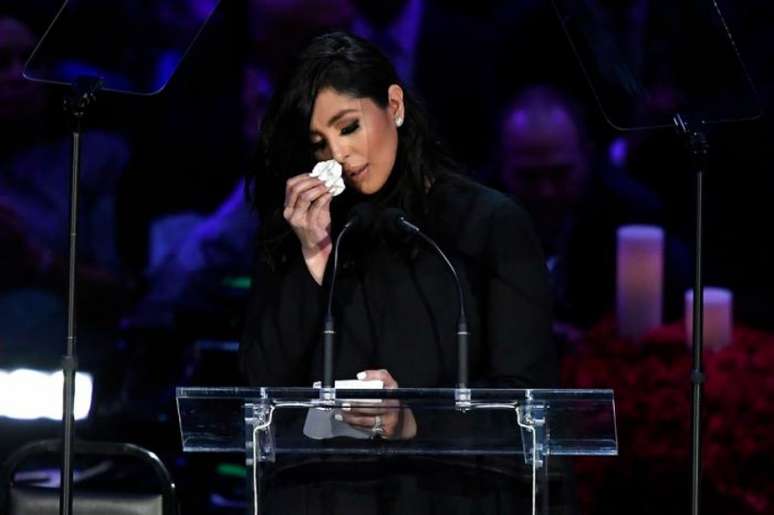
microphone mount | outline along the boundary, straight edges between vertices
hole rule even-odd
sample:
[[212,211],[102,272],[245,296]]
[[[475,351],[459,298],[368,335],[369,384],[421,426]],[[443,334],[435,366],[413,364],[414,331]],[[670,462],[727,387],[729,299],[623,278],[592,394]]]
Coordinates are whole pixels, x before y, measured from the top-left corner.
[[327,306],[323,324],[323,379],[320,394],[321,401],[325,403],[334,403],[336,396],[334,378],[334,357],[335,323],[332,310],[334,290],[338,267],[339,248],[344,235],[352,230],[361,229],[369,225],[373,218],[373,207],[369,204],[364,203],[356,206],[352,209],[349,219],[342,228],[335,240],[332,258],[333,262],[330,285],[328,292]]

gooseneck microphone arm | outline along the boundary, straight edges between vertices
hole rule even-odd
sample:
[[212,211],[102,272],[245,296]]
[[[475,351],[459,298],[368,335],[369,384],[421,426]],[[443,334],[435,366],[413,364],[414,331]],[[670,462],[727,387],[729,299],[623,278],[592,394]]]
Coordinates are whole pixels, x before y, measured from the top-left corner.
[[335,326],[332,311],[333,296],[338,266],[339,247],[342,239],[352,226],[357,224],[358,218],[353,218],[346,223],[336,238],[332,257],[333,261],[332,273],[330,287],[328,293],[328,298],[323,327],[323,376],[322,389],[329,389],[334,387],[333,369],[334,357],[334,348]]
[[396,213],[394,215],[394,221],[399,227],[408,232],[418,236],[430,245],[446,264],[454,279],[457,290],[459,306],[457,329],[457,350],[458,366],[457,389],[468,389],[468,343],[469,333],[467,327],[467,319],[464,304],[464,296],[458,274],[455,268],[446,255],[433,239],[422,232],[418,227],[407,220],[403,214]]
[[335,240],[332,257],[333,261],[330,284],[323,326],[323,378],[321,392],[321,399],[331,401],[335,399],[334,380],[334,352],[335,326],[332,308],[336,277],[337,277],[339,251],[341,242],[345,234],[354,230],[364,229],[372,224],[374,216],[374,207],[367,203],[362,203],[357,205],[350,211],[348,220],[342,228]]

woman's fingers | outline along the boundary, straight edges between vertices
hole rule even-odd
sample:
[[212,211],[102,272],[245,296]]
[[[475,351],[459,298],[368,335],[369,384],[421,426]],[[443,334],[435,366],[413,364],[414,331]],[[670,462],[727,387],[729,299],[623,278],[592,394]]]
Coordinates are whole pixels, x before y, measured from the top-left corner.
[[352,402],[350,403],[343,403],[341,410],[346,413],[350,413],[354,416],[370,416],[383,415],[390,413],[397,412],[397,406],[392,407],[383,405],[382,403],[360,403]]
[[285,183],[289,186],[308,178],[312,176],[311,175],[307,173],[304,173],[297,175],[290,178]]
[[344,422],[350,425],[360,427],[367,428],[371,428],[375,426],[377,421],[376,416],[354,415],[350,413],[342,413],[342,418]]
[[394,389],[399,387],[397,382],[386,369],[379,369],[377,370],[366,370],[357,374],[357,378],[360,380],[381,380],[385,389]]
[[324,195],[328,193],[328,190],[324,184],[318,183],[318,184],[301,192],[298,196],[294,206],[296,210],[304,212],[308,210],[314,202],[321,198]]
[[288,180],[286,183],[285,202],[285,207],[296,207],[299,197],[309,190],[323,184],[319,179],[307,176],[298,176]]
[[[337,418],[353,426],[370,429],[380,425],[385,436],[389,438],[400,436],[398,432],[401,421],[401,412],[403,408],[398,408],[399,404],[390,400],[384,400],[379,403],[359,403],[355,401],[343,404],[341,412],[337,414]],[[377,370],[366,370],[357,374],[358,380],[381,380],[385,389],[394,389],[400,386],[387,370],[383,369]]]
[[318,221],[327,221],[323,217],[329,217],[329,212],[328,208],[332,200],[332,196],[326,188],[325,193],[313,201],[309,209],[309,215],[312,220]]
[[312,179],[309,181],[305,181],[300,183],[290,191],[288,198],[288,206],[297,209],[305,209],[319,196],[327,190],[319,180]]
[[285,208],[292,207],[293,204],[290,203],[291,195],[297,195],[296,190],[299,183],[304,181],[309,177],[305,175],[301,175],[290,178],[286,182],[285,195],[284,204]]
[[294,225],[309,225],[303,222],[311,215],[317,213],[309,211],[316,201],[328,194],[327,188],[318,181],[317,185],[313,185],[291,197],[295,199],[293,204],[287,205],[283,211],[283,216]]
[[369,416],[357,415],[345,412],[341,413],[340,419],[344,422],[352,426],[370,430],[379,425],[381,426],[385,436],[390,437],[394,436],[399,422],[399,414],[396,412],[386,413],[382,415]]

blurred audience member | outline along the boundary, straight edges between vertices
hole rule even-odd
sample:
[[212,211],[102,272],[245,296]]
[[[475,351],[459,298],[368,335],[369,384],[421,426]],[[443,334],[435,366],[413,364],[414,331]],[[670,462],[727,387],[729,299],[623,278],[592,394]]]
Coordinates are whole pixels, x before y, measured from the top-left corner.
[[248,12],[249,22],[248,33],[254,48],[255,59],[264,66],[273,82],[284,76],[293,57],[314,36],[328,31],[345,28],[351,23],[353,12],[350,0],[287,0],[279,2],[275,0],[248,0]]
[[[254,258],[253,238],[257,230],[256,219],[246,202],[245,181],[240,180],[225,200],[211,213],[205,215],[192,211],[177,212],[156,218],[151,225],[149,237],[148,293],[139,304],[127,323],[135,327],[171,327],[176,324],[178,315],[185,313],[204,313],[221,316],[235,307],[228,301],[240,279],[251,275]],[[244,67],[241,100],[243,118],[242,129],[244,143],[246,148],[256,140],[259,125],[272,91],[272,84],[268,73],[258,65],[250,63]],[[242,290],[247,294],[247,287],[237,288]]]
[[474,168],[484,163],[493,148],[492,143],[496,130],[497,113],[495,52],[506,34],[492,30],[490,16],[496,4],[480,3],[475,6],[423,0],[395,0],[388,2],[376,2],[368,0],[350,0],[354,9],[351,25],[343,28],[374,43],[394,63],[401,78],[420,95],[437,124],[440,134],[455,151],[455,157]]
[[[22,124],[26,126],[38,121],[35,117],[44,107],[44,95],[38,86],[22,77],[25,62],[34,47],[35,39],[30,30],[20,21],[13,18],[0,16],[0,116],[4,123],[6,128],[10,128],[10,124]],[[4,138],[3,148],[7,148],[10,142]]]
[[354,19],[351,28],[352,32],[376,44],[394,64],[398,73],[405,82],[411,84],[414,75],[415,61],[425,8],[423,0],[397,0],[390,2],[370,2],[366,0],[351,0],[356,8],[357,15]]
[[[657,196],[629,176],[625,170],[612,164],[594,165],[592,144],[587,138],[582,115],[572,100],[549,86],[536,86],[527,89],[518,96],[506,114],[503,121],[499,171],[499,184],[516,197],[532,215],[547,258],[547,265],[553,278],[557,320],[580,326],[589,326],[613,307],[615,268],[615,239],[617,226],[634,223],[663,224],[661,202]],[[687,256],[678,242],[667,236],[667,281],[668,311],[677,310],[682,286],[685,285]]]
[[[234,307],[227,300],[239,277],[249,277],[254,254],[253,237],[257,229],[256,218],[245,201],[244,181],[240,181],[231,194],[216,211],[206,216],[186,212],[167,216],[155,221],[151,229],[151,254],[148,272],[149,293],[141,303],[132,321],[133,325],[156,327],[171,327],[180,313],[201,313],[224,315],[223,311]],[[241,288],[247,293],[247,284]]]

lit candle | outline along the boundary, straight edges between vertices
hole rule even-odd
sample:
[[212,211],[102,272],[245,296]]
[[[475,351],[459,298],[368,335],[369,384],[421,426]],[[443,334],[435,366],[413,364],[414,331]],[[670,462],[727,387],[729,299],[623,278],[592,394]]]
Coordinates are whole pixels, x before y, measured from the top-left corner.
[[663,259],[664,233],[662,229],[654,226],[633,225],[620,227],[617,233],[617,260],[616,303],[618,327],[621,336],[636,340],[641,338],[645,333],[661,324],[662,318]]
[[[733,297],[731,291],[723,288],[705,287],[703,291],[704,306],[703,321],[703,337],[704,347],[714,349],[721,348],[731,343],[733,318],[732,313],[732,305]],[[685,294],[685,325],[688,345],[692,345],[693,311],[693,290],[688,290]]]

